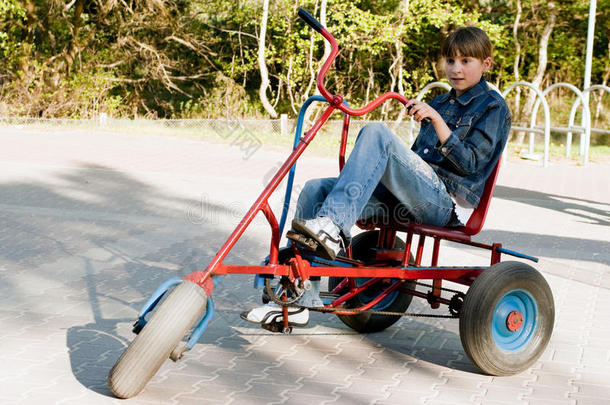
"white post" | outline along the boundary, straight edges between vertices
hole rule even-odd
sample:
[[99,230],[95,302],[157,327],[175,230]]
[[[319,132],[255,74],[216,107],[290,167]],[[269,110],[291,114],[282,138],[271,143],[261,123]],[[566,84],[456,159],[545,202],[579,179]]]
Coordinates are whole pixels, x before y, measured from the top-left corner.
[[101,113],[99,116],[98,120],[99,126],[103,128],[107,126],[108,117],[107,113]]
[[[589,18],[588,25],[587,43],[586,54],[584,79],[583,90],[590,87],[592,65],[593,47],[595,27],[596,0],[590,0]],[[584,164],[588,163],[588,152],[590,140],[587,136],[581,136],[580,151],[582,156],[584,153]],[[588,106],[589,98],[588,91],[584,96],[584,103]],[[587,125],[584,113],[580,124],[584,127]]]
[[287,114],[281,114],[280,117],[280,123],[281,135],[287,135],[288,133],[288,121]]
[[[584,136],[586,138],[590,132],[591,121],[588,106],[584,101],[584,92],[581,92],[578,88],[571,84],[567,83],[555,83],[545,89],[541,94],[546,97],[547,94],[554,89],[560,87],[567,88],[576,94],[577,100],[571,110],[568,128],[573,127],[575,113],[579,102],[583,104],[582,114],[585,119],[585,129],[581,136],[581,140]],[[534,105],[533,109],[531,126],[533,127],[535,123],[535,119],[540,103],[539,98]],[[566,153],[566,157],[569,157],[569,144],[571,140],[572,133],[568,131]]]
[[[543,165],[545,168],[548,164],[549,153],[550,135],[550,110],[547,102],[545,97],[542,93],[539,88],[528,82],[521,81],[512,84],[504,90],[502,94],[503,98],[507,98],[506,97],[510,91],[518,86],[525,86],[531,88],[536,93],[542,104],[545,118],[544,133],[544,146]],[[530,119],[530,126],[532,130],[534,128],[536,116],[534,113]]]

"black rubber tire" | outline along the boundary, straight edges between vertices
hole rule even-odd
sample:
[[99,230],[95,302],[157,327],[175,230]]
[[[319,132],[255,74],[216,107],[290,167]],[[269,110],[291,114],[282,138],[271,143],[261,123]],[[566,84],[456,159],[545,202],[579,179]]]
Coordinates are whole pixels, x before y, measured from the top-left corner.
[[158,370],[200,315],[206,309],[207,296],[203,289],[195,283],[183,281],[169,295],[153,313],[148,322],[123,353],[109,373],[107,382],[110,389],[118,398],[131,398],[139,393]]
[[[473,363],[484,373],[496,376],[504,376],[516,374],[527,369],[541,356],[547,345],[551,336],[554,324],[555,310],[551,289],[542,275],[531,266],[520,262],[509,261],[495,264],[478,276],[470,287],[466,295],[460,316],[459,327],[461,341],[465,351]],[[506,350],[498,346],[492,334],[492,318],[497,305],[508,292],[523,290],[533,298],[537,307],[537,317],[528,338],[516,350]]]
[[[400,320],[401,316],[379,315],[373,315],[369,313],[363,313],[355,315],[337,315],[342,322],[349,327],[361,333],[372,333],[381,331],[389,327]],[[362,232],[355,236],[352,241],[352,254],[354,259],[360,260],[366,263],[370,263],[374,261],[375,255],[374,249],[377,245],[379,230]],[[395,299],[383,310],[395,312],[405,312],[408,308],[412,300],[413,296],[407,293],[399,292]],[[347,308],[355,308],[360,307],[365,304],[357,297],[345,303]],[[342,282],[343,277],[329,277],[329,291],[331,291]],[[397,237],[394,246],[395,249],[404,249],[405,245],[404,241]],[[408,289],[415,289],[414,281],[409,281],[404,284]],[[414,261],[411,255],[410,262]]]

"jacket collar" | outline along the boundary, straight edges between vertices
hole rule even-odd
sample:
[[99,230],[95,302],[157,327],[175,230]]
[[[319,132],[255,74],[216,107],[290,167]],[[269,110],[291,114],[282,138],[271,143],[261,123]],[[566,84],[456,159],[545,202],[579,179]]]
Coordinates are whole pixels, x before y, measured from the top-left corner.
[[457,100],[460,105],[466,105],[470,103],[473,99],[487,92],[488,88],[487,84],[483,76],[480,81],[467,91],[461,95],[462,96],[457,97],[455,89],[452,88],[449,93],[446,93],[441,96],[439,102],[443,103],[447,101],[451,98]]

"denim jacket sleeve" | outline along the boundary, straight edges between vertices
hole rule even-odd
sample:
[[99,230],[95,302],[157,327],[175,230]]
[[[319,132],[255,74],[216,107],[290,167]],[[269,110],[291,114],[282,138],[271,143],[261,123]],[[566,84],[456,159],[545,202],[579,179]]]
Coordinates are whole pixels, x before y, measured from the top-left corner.
[[465,115],[457,123],[448,140],[443,144],[437,143],[436,148],[437,152],[446,158],[454,167],[455,172],[463,176],[469,176],[476,173],[480,173],[482,168],[487,166],[501,138],[507,135],[502,133],[504,128],[510,128],[511,116],[505,104],[494,100],[490,103],[488,99],[484,111]]

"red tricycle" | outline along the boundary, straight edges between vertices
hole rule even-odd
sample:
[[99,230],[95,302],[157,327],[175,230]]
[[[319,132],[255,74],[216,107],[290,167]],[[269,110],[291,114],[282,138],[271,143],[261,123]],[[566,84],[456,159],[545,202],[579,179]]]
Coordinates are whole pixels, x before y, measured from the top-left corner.
[[[266,298],[282,306],[284,316],[281,322],[265,325],[270,331],[291,333],[287,308],[299,305],[299,299],[310,286],[312,277],[328,277],[329,292],[323,293],[324,306],[307,309],[332,313],[350,328],[362,333],[382,331],[404,316],[421,315],[406,313],[413,297],[425,298],[432,309],[447,306],[447,313],[426,316],[458,318],[461,342],[469,358],[484,373],[497,376],[514,374],[529,368],[539,357],[549,342],[554,322],[554,304],[551,290],[542,275],[532,267],[520,261],[501,261],[502,253],[537,262],[534,257],[503,248],[500,243],[486,244],[470,239],[482,229],[492,196],[499,168],[499,162],[487,179],[481,201],[464,227],[444,228],[423,224],[386,221],[358,223],[365,231],[355,236],[350,247],[334,260],[324,259],[297,244],[280,250],[279,245],[288,209],[296,162],[334,111],[339,109],[344,115],[338,167],[344,166],[350,116],[363,116],[388,100],[394,99],[404,104],[409,100],[396,92],[385,93],[361,109],[351,109],[340,94],[333,95],[324,87],[324,78],[338,53],[337,41],[308,11],[300,9],[298,15],[331,44],[331,52],[317,76],[317,86],[321,95],[312,97],[304,103],[297,121],[294,149],[205,270],[194,272],[182,278],[173,278],[163,283],[145,304],[134,325],[136,336],[109,373],[108,386],[117,397],[128,398],[139,393],[168,357],[177,362],[200,339],[214,313],[212,294],[215,282],[230,273],[255,274],[255,284],[264,285]],[[259,212],[263,213],[271,228],[270,255],[259,265],[225,265],[223,260]],[[442,240],[491,251],[489,266],[438,266],[438,258]],[[279,224],[269,204],[269,198],[286,176],[288,181],[282,216]],[[313,101],[326,102],[328,106],[310,129],[302,135],[304,112]],[[427,266],[422,264],[425,241],[432,238],[431,264]],[[467,293],[443,287],[443,280],[467,286]],[[397,233],[406,233],[404,241]],[[418,234],[417,244],[412,240]]]

